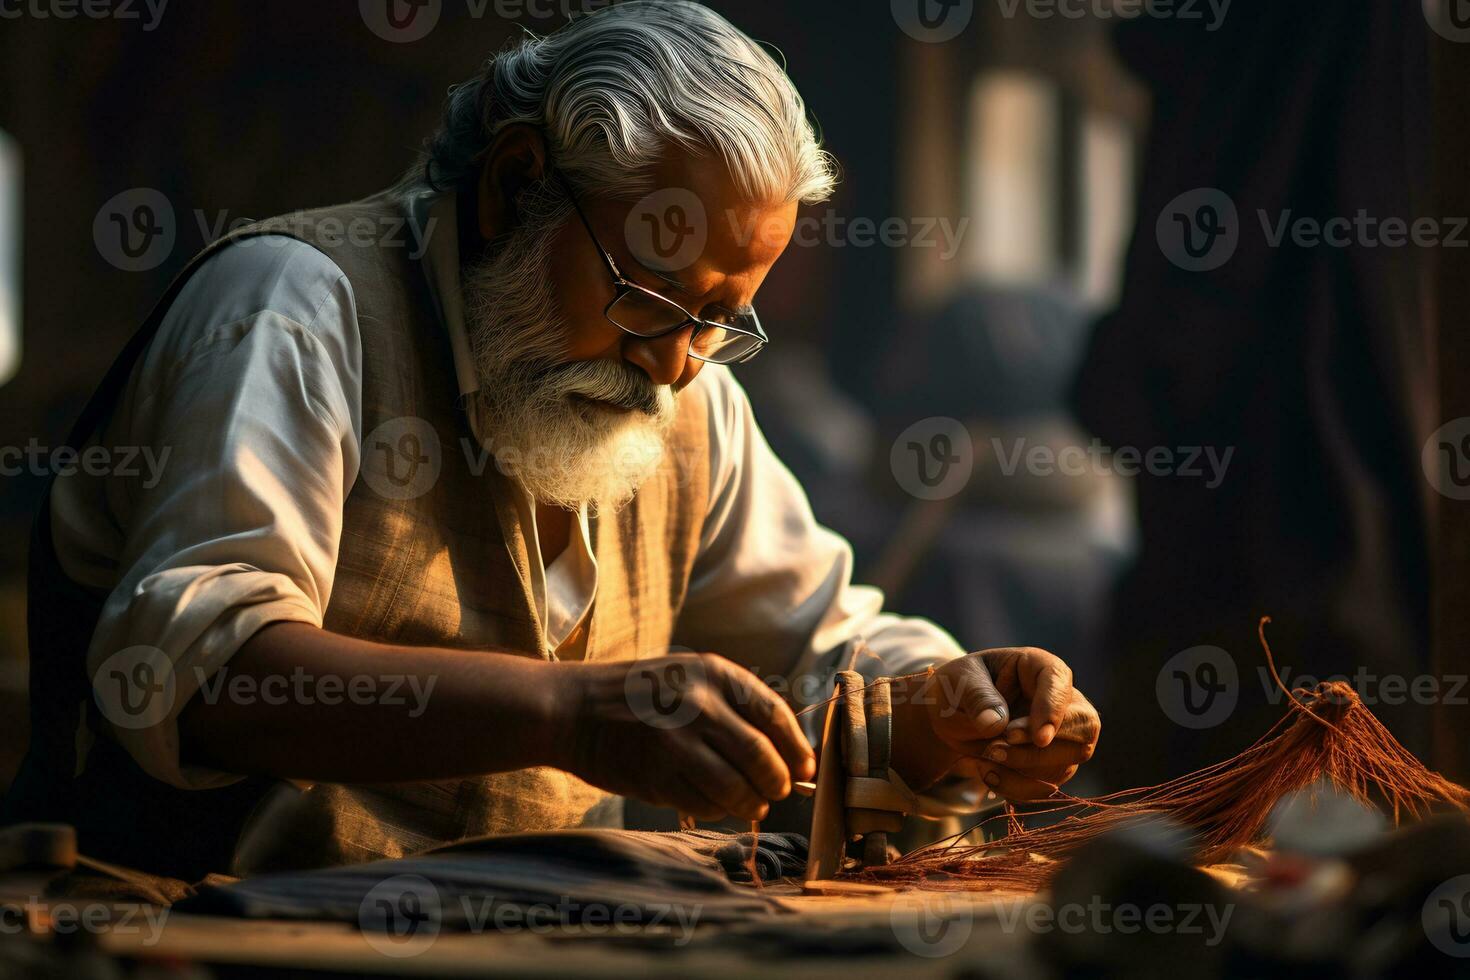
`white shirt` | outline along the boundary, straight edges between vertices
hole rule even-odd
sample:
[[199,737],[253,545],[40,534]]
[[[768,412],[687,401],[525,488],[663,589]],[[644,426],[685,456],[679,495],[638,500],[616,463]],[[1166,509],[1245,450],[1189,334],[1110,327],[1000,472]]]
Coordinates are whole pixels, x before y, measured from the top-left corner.
[[[112,732],[148,773],[177,786],[202,788],[231,782],[237,776],[179,764],[176,716],[188,699],[256,630],[273,621],[298,621],[321,627],[332,589],[345,501],[357,477],[361,445],[361,347],[352,289],[339,268],[322,253],[297,240],[276,236],[229,245],[198,268],[173,303],[96,443],[149,448],[162,465],[133,476],[76,474],[57,479],[52,496],[53,531],[59,560],[74,580],[109,593],[87,657],[90,672],[119,651],[139,645],[157,647],[172,661],[177,686],[167,719],[147,728]],[[853,560],[848,542],[815,521],[802,489],[765,442],[744,392],[726,367],[706,365],[696,379],[710,402],[710,504],[678,629],[678,642],[728,657],[764,677],[784,681],[799,704],[825,698],[844,646],[860,636],[881,660],[863,672],[901,675],[963,654],[956,641],[929,621],[882,613],[882,593],[850,582]],[[575,520],[568,548],[545,569],[534,541],[528,541],[536,599],[550,647],[557,645],[583,617],[597,591],[597,566],[591,551],[589,517]],[[444,327],[449,332],[461,394],[478,387],[463,324],[454,200],[448,195],[414,202],[419,219],[435,219],[424,260]],[[523,507],[534,533],[534,509]]]

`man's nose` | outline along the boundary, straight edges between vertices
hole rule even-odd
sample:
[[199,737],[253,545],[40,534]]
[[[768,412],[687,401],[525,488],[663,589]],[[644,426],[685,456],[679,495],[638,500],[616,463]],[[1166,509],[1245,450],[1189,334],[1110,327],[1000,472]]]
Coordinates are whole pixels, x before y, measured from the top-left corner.
[[631,335],[625,336],[623,347],[623,358],[643,370],[656,385],[673,385],[685,372],[688,361],[688,351],[694,328],[692,323],[673,333],[652,340]]

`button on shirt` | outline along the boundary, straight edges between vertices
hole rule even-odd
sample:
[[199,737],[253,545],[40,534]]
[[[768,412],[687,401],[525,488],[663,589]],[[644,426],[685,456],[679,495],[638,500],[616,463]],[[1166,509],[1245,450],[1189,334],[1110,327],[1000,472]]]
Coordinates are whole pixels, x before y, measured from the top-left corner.
[[[341,270],[320,251],[289,237],[267,236],[231,244],[204,262],[176,297],[96,443],[148,447],[163,465],[128,479],[79,473],[56,480],[51,499],[57,557],[73,580],[109,594],[87,657],[90,672],[118,652],[141,644],[162,649],[174,666],[175,695],[163,724],[111,732],[152,776],[178,786],[204,788],[232,782],[237,775],[180,764],[176,714],[256,630],[275,621],[296,621],[321,627],[332,589],[345,501],[357,477],[362,438],[361,347],[352,290]],[[884,613],[878,590],[851,584],[852,551],[844,539],[815,521],[803,491],[763,438],[745,394],[727,367],[706,364],[695,381],[709,397],[710,502],[675,642],[724,655],[768,678],[782,678],[798,702],[824,698],[846,645],[860,637],[882,662],[865,672],[901,675],[963,654],[953,638],[929,621]],[[461,296],[454,195],[421,195],[411,200],[412,224],[425,233],[424,268],[453,351],[459,389],[475,434],[478,378],[468,352]],[[586,617],[597,591],[598,568],[590,544],[594,521],[583,511],[573,523],[568,547],[546,568],[530,541],[533,590],[551,656]],[[520,501],[524,526],[534,534],[534,507],[528,497]]]

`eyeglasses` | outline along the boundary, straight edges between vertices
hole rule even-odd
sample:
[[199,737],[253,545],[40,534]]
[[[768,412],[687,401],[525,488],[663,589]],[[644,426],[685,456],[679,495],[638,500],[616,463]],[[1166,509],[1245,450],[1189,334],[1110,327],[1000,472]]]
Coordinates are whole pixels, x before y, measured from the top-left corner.
[[604,310],[605,318],[625,332],[644,339],[656,339],[676,332],[692,323],[694,327],[688,352],[690,357],[707,362],[725,364],[749,361],[770,342],[754,310],[735,312],[712,303],[705,311],[714,310],[713,315],[698,316],[672,300],[627,279],[619,270],[614,258],[600,242],[569,184],[558,171],[551,171],[566,193],[592,241],[600,253],[612,279],[616,295]]

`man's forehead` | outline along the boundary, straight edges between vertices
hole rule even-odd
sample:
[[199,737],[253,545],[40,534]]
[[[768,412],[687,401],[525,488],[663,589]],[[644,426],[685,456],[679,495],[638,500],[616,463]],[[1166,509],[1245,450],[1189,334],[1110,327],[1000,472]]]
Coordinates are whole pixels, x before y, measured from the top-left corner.
[[724,163],[716,157],[679,157],[664,161],[653,173],[653,184],[637,200],[604,204],[613,225],[621,229],[625,253],[671,290],[686,295],[700,295],[712,279],[762,272],[777,260],[791,238],[797,207],[796,203],[752,203],[742,195]]

